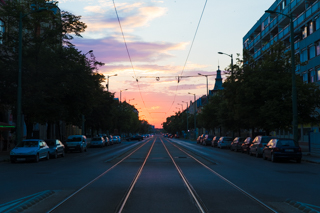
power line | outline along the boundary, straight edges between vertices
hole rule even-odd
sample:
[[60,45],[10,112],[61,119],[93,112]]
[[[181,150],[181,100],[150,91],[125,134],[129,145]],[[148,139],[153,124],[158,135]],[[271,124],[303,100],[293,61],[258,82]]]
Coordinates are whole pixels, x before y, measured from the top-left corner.
[[[117,16],[118,21],[121,31],[124,42],[126,49],[131,65],[134,75],[135,77],[136,75],[132,61],[129,50],[127,44],[127,43],[124,36],[123,30],[121,24],[120,19],[118,15],[118,14],[114,0],[113,1],[114,8]],[[136,81],[139,91],[141,99],[147,112],[150,114],[150,113],[147,108],[143,99],[140,88],[139,83],[140,82]],[[152,120],[154,119],[151,116]]]
[[[206,0],[201,14],[196,30],[191,44],[187,57],[182,70],[180,75],[181,77],[183,73],[185,68],[190,54],[193,46],[193,44],[195,40],[197,33],[198,30],[202,19],[202,17],[204,13],[205,7],[206,9],[207,0]],[[176,87],[176,90],[173,102],[168,111],[170,111],[171,108],[175,102],[177,92],[179,85],[179,81],[178,79],[178,83]]]

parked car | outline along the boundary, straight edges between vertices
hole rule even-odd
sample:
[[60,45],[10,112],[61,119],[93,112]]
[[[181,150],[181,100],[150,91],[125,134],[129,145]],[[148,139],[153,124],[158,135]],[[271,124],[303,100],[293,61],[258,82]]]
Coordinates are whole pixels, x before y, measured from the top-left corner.
[[139,135],[136,135],[132,136],[126,138],[127,141],[131,141],[135,140],[139,141],[143,140],[143,137]]
[[65,147],[59,139],[46,139],[45,141],[48,146],[49,146],[49,150],[50,156],[53,156],[51,157],[56,158],[61,155],[63,158],[65,155]]
[[49,147],[44,140],[38,139],[29,139],[21,141],[14,149],[12,149],[10,153],[10,157],[11,163],[15,163],[17,161],[27,161],[32,160],[36,162],[37,162],[41,159],[47,159],[47,161],[50,157],[49,151]]
[[241,150],[242,154],[244,152],[248,154],[249,154],[250,146],[252,143],[252,139],[251,137],[247,137],[244,141],[241,146]]
[[113,142],[113,144],[116,144],[121,143],[121,139],[120,136],[114,135],[113,135],[111,139]]
[[201,144],[202,142],[202,138],[206,135],[203,134],[199,136],[198,136],[197,140],[197,144]]
[[220,138],[219,136],[215,136],[212,140],[211,145],[213,147],[217,147],[217,144]]
[[105,145],[105,139],[102,137],[93,137],[91,140],[90,146],[94,147],[95,146],[104,147]]
[[111,145],[110,141],[108,137],[109,136],[103,136],[103,137],[105,141],[105,146],[107,146]]
[[73,151],[78,151],[80,152],[87,151],[87,143],[86,136],[82,135],[69,135],[65,144],[65,146],[66,152]]
[[218,140],[217,147],[218,147],[222,149],[223,148],[230,148],[231,144],[233,140],[231,137],[227,137],[223,136],[225,137],[220,137],[219,142]]
[[206,145],[211,145],[212,141],[214,137],[213,135],[205,135],[204,139],[202,139],[202,145],[208,146]]
[[249,155],[256,155],[254,156],[258,157],[262,156],[263,149],[268,142],[272,139],[276,138],[275,137],[269,136],[256,136],[252,142],[252,144],[250,146]]
[[238,150],[242,150],[242,149],[241,147],[245,139],[246,138],[241,137],[238,137],[234,138],[234,139],[231,144],[231,148],[230,146],[231,151],[235,150],[237,152]]
[[273,162],[275,162],[279,159],[283,159],[296,160],[297,163],[301,163],[302,154],[301,149],[297,142],[295,140],[286,138],[277,138],[275,139],[271,139],[263,149],[263,159],[269,159]]

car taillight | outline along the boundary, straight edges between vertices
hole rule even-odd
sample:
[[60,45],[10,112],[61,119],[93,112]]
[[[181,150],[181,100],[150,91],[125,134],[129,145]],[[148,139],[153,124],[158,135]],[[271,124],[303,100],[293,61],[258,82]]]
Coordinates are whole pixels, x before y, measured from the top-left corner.
[[279,152],[281,150],[277,147],[276,146],[273,150],[276,152]]

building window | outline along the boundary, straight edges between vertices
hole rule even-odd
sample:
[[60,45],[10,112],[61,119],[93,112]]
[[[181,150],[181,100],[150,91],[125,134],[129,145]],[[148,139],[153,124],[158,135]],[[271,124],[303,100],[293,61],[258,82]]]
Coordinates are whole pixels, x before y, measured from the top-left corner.
[[317,56],[320,55],[320,41],[316,42],[316,54]]
[[310,83],[315,82],[315,72],[316,71],[312,70],[308,72],[308,82]]
[[315,23],[315,28],[317,31],[320,27],[320,16],[316,18]]
[[315,57],[315,46],[311,46],[309,49],[309,59],[311,59]]
[[303,81],[307,83],[308,81],[308,73],[303,73]]
[[314,32],[313,28],[314,30],[314,25],[312,21],[309,23],[309,34],[312,34]]
[[300,61],[303,62],[307,61],[308,59],[308,49],[306,49],[302,51],[300,55]]
[[306,25],[304,28],[303,26],[302,33],[302,39],[305,39],[307,36],[308,27]]
[[3,42],[3,35],[5,31],[5,28],[4,23],[1,19],[0,22],[0,44],[4,43]]

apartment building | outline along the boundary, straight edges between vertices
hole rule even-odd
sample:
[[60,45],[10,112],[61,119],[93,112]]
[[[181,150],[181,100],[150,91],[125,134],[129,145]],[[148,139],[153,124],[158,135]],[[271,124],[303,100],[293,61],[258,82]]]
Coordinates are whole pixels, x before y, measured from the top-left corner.
[[[288,15],[292,13],[293,17],[294,33],[294,42],[295,54],[299,56],[301,62],[305,62],[304,66],[296,66],[296,73],[300,75],[305,82],[316,82],[320,84],[320,0],[276,0],[268,10],[279,12]],[[274,13],[275,14],[264,13],[256,23],[243,38],[243,48],[248,50],[253,57],[258,60],[262,57],[263,53],[269,49],[271,45],[278,41],[283,41],[290,51],[290,18],[280,14]]]

